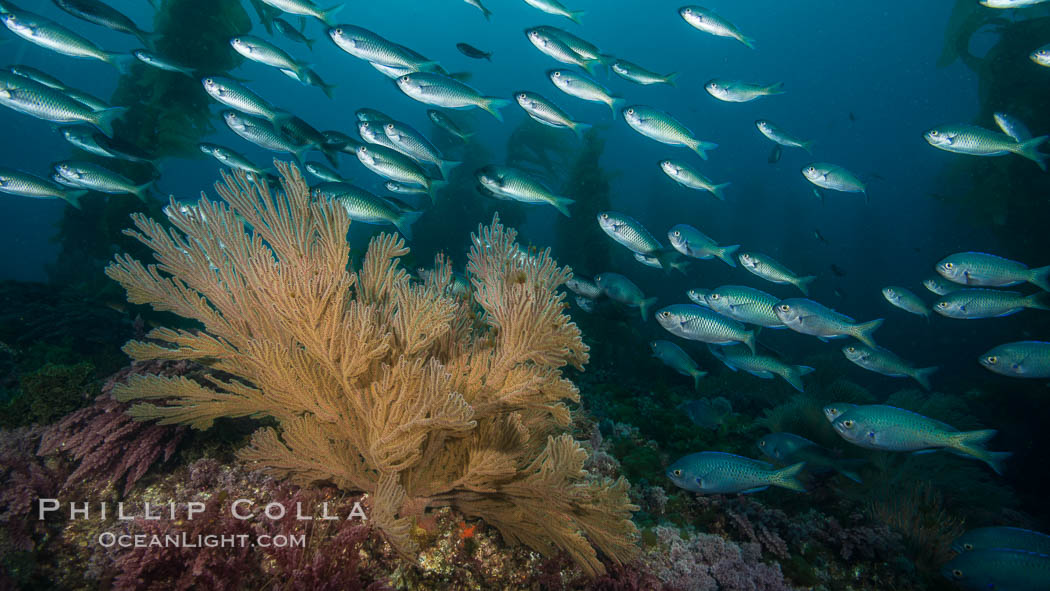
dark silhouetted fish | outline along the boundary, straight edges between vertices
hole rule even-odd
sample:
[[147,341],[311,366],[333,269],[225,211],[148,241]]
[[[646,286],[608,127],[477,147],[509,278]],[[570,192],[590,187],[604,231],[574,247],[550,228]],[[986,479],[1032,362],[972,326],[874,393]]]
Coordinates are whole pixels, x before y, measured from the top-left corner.
[[485,59],[491,61],[492,53],[483,51],[466,43],[457,43],[456,46],[460,53],[468,57],[475,59]]

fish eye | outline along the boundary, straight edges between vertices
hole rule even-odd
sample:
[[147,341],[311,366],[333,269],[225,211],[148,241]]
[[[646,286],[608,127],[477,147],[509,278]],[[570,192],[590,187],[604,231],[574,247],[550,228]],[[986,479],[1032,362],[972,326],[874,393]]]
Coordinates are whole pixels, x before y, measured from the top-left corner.
[[709,296],[712,300],[718,300],[720,296],[717,294],[714,293]]
[[675,469],[673,472],[674,476],[679,477],[682,475],[682,470],[680,469]]
[[407,75],[403,76],[402,75],[401,80],[404,82],[406,82],[410,80],[410,77]]
[[851,353],[855,351],[856,350],[855,347],[851,346],[847,348],[847,351]]
[[526,98],[526,94],[524,93],[522,93],[518,95],[519,99],[525,100],[524,99]]
[[661,313],[661,316],[667,318],[671,316],[671,314],[669,311],[665,311]]
[[987,357],[986,358],[986,362],[993,365],[997,364],[998,360],[997,356],[991,355]]
[[607,219],[609,218],[608,214],[603,213],[601,217],[603,218],[601,219]]
[[960,569],[953,569],[952,574],[955,578],[960,579],[963,577],[963,571]]
[[394,125],[393,123],[389,123],[385,126],[387,130],[392,130],[394,129]]
[[944,301],[939,301],[941,302],[937,302],[936,306],[939,308],[944,309],[948,307],[948,302]]
[[954,264],[951,262],[947,262],[945,263],[944,264],[944,268],[948,270],[954,268]]
[[[972,543],[967,543],[963,545],[964,550],[969,551],[973,551],[974,547]],[[956,570],[955,572],[961,572],[957,570]]]
[[786,312],[790,310],[790,305],[784,304],[783,304],[779,306],[779,309],[784,312]]
[[931,137],[935,137],[939,135],[939,132],[936,130],[931,130],[929,133]]
[[806,171],[811,173],[814,172],[815,172],[815,167],[811,166],[809,167],[807,167]]
[[343,31],[341,28],[337,28],[333,31],[338,35],[342,35]]
[[634,114],[634,109],[632,108],[628,108],[626,112],[630,115],[630,114]]
[[673,236],[678,237],[682,234],[681,233],[680,231],[674,231],[673,234]]
[[556,71],[552,74],[556,77],[560,77],[561,76],[561,72],[560,71]]
[[848,419],[842,422],[843,426],[849,429],[853,428],[854,424],[855,424],[853,420],[848,420]]
[[763,440],[759,442],[759,446],[761,447],[765,447],[766,445],[766,441]]

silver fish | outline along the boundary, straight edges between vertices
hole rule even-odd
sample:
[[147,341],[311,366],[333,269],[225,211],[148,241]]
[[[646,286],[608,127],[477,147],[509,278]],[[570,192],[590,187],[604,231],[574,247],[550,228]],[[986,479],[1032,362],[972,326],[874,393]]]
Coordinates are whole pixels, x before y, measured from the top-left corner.
[[674,181],[689,189],[709,191],[715,198],[725,201],[724,190],[730,183],[715,184],[686,163],[678,160],[664,160],[660,162],[661,170]]
[[851,172],[840,166],[828,163],[816,162],[803,166],[802,173],[806,179],[819,188],[852,193],[862,193],[867,201],[868,197],[865,185]]
[[1038,341],[1019,341],[998,346],[982,355],[978,360],[981,365],[993,372],[1011,377],[1024,378],[1050,378],[1050,343]]
[[619,76],[627,80],[641,85],[664,84],[674,87],[678,72],[673,72],[665,75],[661,75],[636,64],[622,59],[617,59],[611,66],[612,71]]
[[573,51],[582,58],[586,60],[596,60],[600,62],[605,63],[611,59],[609,56],[602,54],[597,46],[571,33],[560,28],[547,25],[533,27],[540,32],[558,39],[565,44]]
[[734,256],[740,245],[721,246],[711,238],[696,228],[685,224],[679,224],[669,229],[668,238],[673,248],[685,256],[705,260],[716,257],[731,267],[736,267]]
[[201,81],[206,93],[219,102],[243,113],[268,119],[275,127],[279,127],[282,121],[291,117],[291,115],[275,108],[255,93],[239,83],[229,79],[218,77],[205,77]]
[[780,298],[757,289],[745,286],[725,285],[710,291],[705,297],[708,307],[725,316],[747,324],[753,324],[767,328],[780,329],[785,328],[782,322],[776,314],[774,309]]
[[389,192],[400,195],[414,195],[427,194],[426,188],[396,181],[388,181],[384,183],[384,188]]
[[809,285],[817,278],[813,276],[799,276],[778,261],[767,255],[751,252],[743,252],[738,254],[738,260],[743,267],[753,274],[776,284],[790,284],[795,286],[806,296],[809,292]]
[[57,90],[10,72],[0,71],[0,104],[10,108],[37,118],[56,123],[67,123],[82,122],[92,124],[109,136],[113,136],[113,122],[124,114],[126,107],[115,107],[97,111]]
[[230,38],[230,44],[237,53],[250,60],[266,65],[291,72],[301,80],[305,75],[306,66],[296,61],[287,53],[271,43],[258,37],[247,35],[243,35]]
[[917,368],[902,359],[894,353],[882,347],[871,347],[864,345],[847,345],[841,349],[847,359],[862,368],[891,377],[909,377],[915,380],[926,390],[931,390],[929,376],[940,368],[936,367]]
[[734,38],[750,48],[754,48],[754,40],[742,34],[736,26],[709,10],[698,6],[686,6],[679,9],[680,16],[689,24],[697,29],[716,36]]
[[155,68],[171,72],[179,73],[196,79],[196,69],[175,62],[169,59],[148,51],[140,49],[132,51],[132,54],[136,59],[145,64]]
[[321,163],[317,162],[306,162],[304,167],[308,173],[323,181],[334,183],[347,183],[347,179],[336,171]]
[[694,303],[703,307],[710,307],[706,301],[706,297],[710,292],[711,290],[696,288],[687,290],[687,297]]
[[586,101],[603,103],[609,106],[615,119],[619,106],[623,103],[623,99],[613,95],[603,86],[587,76],[563,69],[555,69],[547,72],[549,78],[554,85],[564,93]]
[[769,85],[753,84],[735,80],[719,79],[708,80],[704,87],[707,92],[713,97],[724,102],[748,102],[764,96],[783,94],[783,83],[779,82]]
[[45,18],[26,11],[9,11],[0,13],[0,21],[16,35],[34,44],[71,57],[93,59],[108,63],[123,70],[128,66],[131,56],[104,51],[87,39],[72,31]]
[[940,277],[930,277],[922,281],[925,288],[938,295],[945,295],[960,288],[956,284],[946,281]]
[[39,199],[62,199],[79,209],[79,198],[85,194],[84,190],[75,191],[49,180],[16,170],[0,166],[0,192],[14,195]]
[[199,143],[199,148],[202,152],[211,156],[228,167],[235,168],[261,175],[266,173],[267,171],[259,167],[242,155],[231,149],[214,144],[206,143]]
[[634,253],[658,257],[667,251],[666,247],[661,243],[638,221],[624,214],[610,211],[599,212],[597,216],[600,227],[608,236]]
[[604,294],[601,289],[594,282],[582,277],[575,276],[566,281],[566,287],[575,294],[591,300],[600,299]]
[[804,392],[802,376],[813,372],[814,368],[801,365],[791,365],[773,357],[756,354],[742,346],[720,347],[709,346],[710,352],[732,371],[742,370],[756,377],[764,379],[773,379],[775,375],[780,377],[799,392]]
[[431,178],[426,173],[415,161],[394,150],[375,144],[358,146],[356,154],[358,158],[365,167],[379,175],[391,180],[419,185],[425,187],[433,199],[437,189],[443,186],[443,182]]
[[1050,310],[1047,293],[1039,293],[1027,295],[1012,291],[975,288],[977,289],[963,289],[952,292],[944,296],[934,304],[933,309],[938,313],[949,318],[962,319],[980,319],[1010,316],[1027,308],[1042,310]]
[[582,139],[584,132],[592,127],[590,125],[572,120],[571,116],[551,101],[536,93],[525,91],[517,91],[515,95],[515,100],[532,119],[544,125],[556,128],[564,128],[571,129],[576,135]]
[[754,332],[749,330],[741,323],[725,317],[710,309],[690,304],[677,304],[662,308],[656,314],[657,321],[666,330],[677,337],[718,345],[726,345],[734,343],[743,343],[754,353],[756,342]]
[[1050,291],[1050,266],[1031,268],[1022,263],[987,253],[973,252],[963,252],[951,255],[938,262],[935,269],[943,277],[957,284],[988,287],[1006,287],[1028,282],[1045,291]]
[[1039,148],[1050,136],[1041,136],[1020,142],[1006,134],[967,124],[947,125],[925,131],[924,137],[930,145],[946,151],[977,156],[997,156],[1012,153],[1034,161],[1043,171],[1047,170],[1046,155],[1040,152]]
[[755,124],[757,128],[765,137],[782,146],[789,147],[796,147],[804,149],[806,152],[811,153],[813,141],[804,141],[786,132],[770,121],[766,120],[757,120]]
[[584,69],[589,73],[593,75],[602,64],[599,59],[588,59],[581,56],[559,38],[536,28],[525,29],[526,38],[538,49],[543,53],[561,63],[576,65]]
[[486,20],[491,20],[491,14],[493,13],[482,4],[481,0],[463,0],[468,4],[477,8],[482,12]]
[[631,127],[641,134],[664,144],[687,147],[696,152],[702,159],[707,160],[707,151],[719,147],[715,143],[698,140],[690,130],[670,115],[654,108],[642,105],[633,105],[623,109],[623,117]]
[[352,220],[369,224],[389,224],[395,226],[406,239],[412,240],[412,226],[423,213],[415,211],[403,211],[393,204],[364,190],[347,183],[326,183],[326,186],[315,188],[316,192],[341,205]]
[[550,205],[567,217],[572,217],[567,207],[575,202],[574,200],[554,194],[542,183],[521,170],[506,166],[489,165],[478,170],[475,175],[480,185],[498,196],[525,203],[542,203]]
[[63,136],[68,142],[77,147],[90,153],[105,157],[119,159],[134,162],[152,162],[147,156],[133,153],[135,149],[131,146],[124,146],[93,128],[84,126],[70,126],[59,129]]
[[562,16],[572,21],[577,24],[581,24],[579,19],[585,14],[585,11],[579,10],[570,10],[563,5],[557,0],[524,0],[525,3],[546,13],[557,16]]
[[439,169],[443,177],[447,178],[452,167],[459,165],[461,162],[451,160],[444,157],[441,153],[427,138],[407,124],[394,121],[384,124],[382,130],[395,149],[418,161],[431,163]]
[[148,45],[152,44],[151,34],[145,32],[138,28],[130,18],[101,1],[97,0],[54,0],[55,5],[70,14],[85,21],[122,33],[132,35],[138,38],[141,43]]
[[319,20],[327,26],[331,24],[329,20],[345,6],[342,3],[328,8],[322,9],[309,0],[262,0],[263,3],[283,12],[295,15],[313,17]]
[[800,333],[815,336],[822,340],[851,336],[871,347],[876,347],[872,335],[883,322],[883,318],[861,323],[856,322],[853,318],[837,312],[817,302],[801,298],[791,298],[781,301],[775,308],[777,315],[788,328]]
[[1050,67],[1050,43],[1031,52],[1029,56],[1032,61],[1037,64],[1044,67]]
[[505,106],[509,105],[510,101],[494,97],[483,96],[478,91],[463,83],[441,74],[422,72],[417,72],[400,77],[397,81],[398,87],[408,96],[422,103],[454,109],[481,108],[501,122],[503,117],[499,110]]
[[148,202],[148,190],[153,184],[153,180],[137,185],[125,177],[105,168],[90,162],[64,161],[55,164],[55,171],[63,177],[81,188],[111,194],[133,194],[143,201]]
[[434,124],[448,132],[452,135],[466,142],[474,134],[464,130],[453,120],[446,114],[440,111],[429,109],[427,111],[428,117]]
[[274,18],[273,23],[276,30],[291,41],[304,44],[312,51],[314,45],[317,40],[307,38],[302,32],[283,19],[279,18]]
[[338,47],[353,56],[375,64],[399,68],[406,68],[412,72],[416,72],[433,69],[437,66],[436,62],[430,60],[365,28],[352,25],[339,25],[329,29],[328,34]]
[[930,316],[930,310],[918,295],[904,287],[894,286],[889,286],[882,289],[882,293],[886,300],[895,306],[910,313],[922,316],[929,320]]
[[1000,129],[1015,140],[1021,142],[1031,139],[1032,135],[1024,123],[1004,112],[997,112],[992,115]]
[[222,116],[228,127],[235,133],[244,139],[267,150],[291,153],[300,161],[310,146],[297,144],[289,140],[282,134],[274,130],[271,124],[263,119],[241,114],[234,111],[225,111]]

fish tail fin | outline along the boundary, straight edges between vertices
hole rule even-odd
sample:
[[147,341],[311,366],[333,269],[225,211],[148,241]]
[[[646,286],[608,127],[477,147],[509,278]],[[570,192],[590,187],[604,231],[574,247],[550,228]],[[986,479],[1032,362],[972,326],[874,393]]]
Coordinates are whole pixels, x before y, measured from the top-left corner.
[[66,191],[62,196],[63,199],[72,206],[77,209],[83,209],[80,200],[83,196],[87,194],[87,191],[79,190]]
[[727,182],[725,183],[713,185],[710,192],[720,201],[725,201],[725,197],[724,192],[725,188],[731,185],[731,182]]
[[675,270],[685,275],[688,268],[691,263],[692,262],[684,258],[677,258],[669,262],[670,267]]
[[562,214],[567,217],[571,217],[568,207],[576,202],[574,200],[566,197],[554,196],[550,204],[557,209]]
[[639,306],[640,313],[643,320],[648,320],[648,313],[651,307],[657,303],[658,298],[653,297],[651,298],[643,299]]
[[672,72],[663,77],[663,82],[668,85],[672,87],[677,87],[676,79],[678,78],[680,72]]
[[939,366],[933,366],[924,368],[916,369],[912,377],[927,391],[931,390],[931,386],[929,378],[932,374],[939,370]]
[[336,85],[327,83],[318,79],[318,86],[326,96],[329,99],[334,99],[334,92]]
[[856,470],[859,466],[864,464],[866,460],[841,460],[835,463],[835,471],[844,477],[859,484],[863,484],[862,478]]
[[626,102],[623,98],[613,96],[608,104],[612,111],[613,120],[617,119],[618,113],[623,107]]
[[91,122],[101,131],[107,136],[112,138],[114,134],[113,124],[115,120],[119,119],[124,113],[128,111],[128,107],[113,107],[95,112],[91,115]]
[[487,21],[491,21],[491,19],[492,11],[483,6],[479,6],[479,7],[482,11],[483,15],[486,19]]
[[783,375],[782,374],[783,379],[799,392],[804,392],[804,387],[801,377],[814,371],[813,367],[799,365],[801,366],[791,366],[787,367]]
[[778,470],[773,471],[770,478],[770,484],[776,486],[799,492],[807,492],[804,486],[798,479],[799,475],[805,467],[805,462],[800,462]]
[[423,212],[421,211],[405,211],[400,214],[393,223],[400,233],[404,236],[406,240],[411,241],[413,237],[412,232],[412,225],[422,216]]
[[1048,304],[1048,294],[1044,292],[1038,292],[1026,297],[1022,301],[1022,305],[1026,308],[1042,310],[1050,310],[1050,304]]
[[332,26],[330,19],[342,10],[345,5],[341,3],[319,11],[319,17],[326,26]]
[[769,95],[784,94],[784,82],[777,82],[770,85],[765,88],[766,93]]
[[757,352],[756,345],[757,347],[757,341],[756,336],[754,331],[747,331],[743,341],[742,341],[750,350],[753,355]]
[[592,125],[586,123],[578,122],[574,122],[571,127],[571,128],[577,136],[578,138],[583,139],[586,132],[592,128]]
[[149,191],[157,179],[152,179],[147,182],[133,188],[132,193],[142,201],[149,204]]
[[810,140],[808,141],[800,142],[800,147],[804,149],[807,153],[812,154],[812,148],[814,144],[815,140]]
[[455,72],[448,74],[448,78],[449,77],[461,82],[466,82],[470,81],[473,75],[472,72],[462,71],[460,72]]
[[314,44],[316,43],[317,39],[311,39],[304,37],[304,42],[308,48],[308,50],[313,51]]
[[133,54],[115,53],[107,53],[105,57],[105,61],[117,68],[120,72],[125,74],[129,72],[132,65],[138,61]]
[[1044,135],[1021,142],[1018,142],[1017,146],[1012,151],[1021,156],[1033,160],[1045,173],[1047,170],[1047,155],[1042,153],[1038,150],[1039,146],[1045,142],[1050,136]]
[[1043,267],[1035,268],[1030,270],[1030,275],[1029,282],[1035,285],[1045,291],[1050,291],[1050,266],[1045,266]]
[[730,245],[728,246],[724,246],[714,252],[715,256],[731,267],[735,268],[737,264],[735,257],[736,253],[740,247],[740,245]]
[[440,172],[443,178],[448,179],[451,171],[450,170],[463,163],[461,161],[445,160],[441,160],[437,165]]
[[583,10],[577,10],[575,11],[567,11],[567,14],[565,16],[578,25],[582,25],[580,20],[587,12]]
[[795,284],[798,289],[805,295],[808,296],[809,294],[809,287],[812,282],[816,279],[816,276],[810,275],[808,276],[800,277]]
[[854,325],[852,335],[858,340],[871,347],[875,347],[876,345],[872,335],[883,323],[884,319],[880,318],[864,323]]
[[701,370],[697,369],[693,371],[692,370],[691,374],[694,384],[694,391],[699,391],[700,387],[700,382],[702,378],[706,376],[708,372]]
[[1009,452],[993,452],[984,448],[984,444],[996,435],[997,431],[992,429],[963,432],[954,434],[950,438],[950,448],[985,462],[998,474],[1004,473],[1002,463],[1013,454]]
[[718,144],[711,142],[707,142],[699,140],[696,140],[688,146],[693,150],[704,160],[708,159],[707,151],[712,150],[718,147]]
[[754,39],[750,37],[743,35],[738,36],[738,40],[749,48],[754,49]]
[[582,66],[589,74],[596,77],[603,67],[604,69],[604,64],[601,59],[596,58],[594,59],[588,59],[583,61]]
[[484,97],[484,99],[479,106],[489,113],[499,121],[503,122],[503,116],[499,109],[507,106],[511,103],[509,100],[493,97]]
[[444,180],[435,180],[431,179],[426,186],[427,193],[430,198],[432,203],[436,203],[437,199],[438,191],[444,188],[449,183]]

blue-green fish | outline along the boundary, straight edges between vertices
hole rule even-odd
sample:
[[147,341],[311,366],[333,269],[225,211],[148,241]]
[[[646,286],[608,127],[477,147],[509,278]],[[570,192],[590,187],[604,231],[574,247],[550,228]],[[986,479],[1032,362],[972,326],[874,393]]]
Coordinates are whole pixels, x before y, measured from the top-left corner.
[[1032,61],[1037,64],[1044,67],[1050,67],[1050,43],[1031,52],[1029,56]]
[[695,288],[694,289],[690,289],[686,292],[689,299],[698,305],[709,308],[709,306],[706,300],[706,296],[709,294],[711,290]]
[[667,260],[668,249],[661,243],[639,222],[633,218],[621,213],[610,211],[599,212],[597,216],[600,227],[608,236],[634,253],[661,258]]
[[436,73],[424,72],[416,72],[399,77],[396,84],[406,95],[421,103],[453,109],[481,108],[500,121],[504,119],[499,109],[511,104],[509,100],[481,95],[477,90],[453,78]]
[[727,318],[708,308],[690,304],[677,304],[662,308],[656,315],[657,322],[670,333],[681,338],[703,342],[715,345],[728,345],[734,343],[743,343],[754,353],[756,344],[754,331],[749,330],[740,322]]
[[804,392],[804,387],[801,377],[813,372],[814,368],[808,366],[787,364],[773,357],[756,354],[741,346],[721,347],[709,346],[709,351],[732,371],[742,370],[753,376],[763,379],[772,379],[778,375],[799,392]]
[[1010,377],[1023,378],[1050,378],[1050,342],[1032,341],[1020,341],[1000,345],[980,356],[978,360],[981,365],[993,372]]
[[758,440],[757,445],[760,451],[768,457],[781,464],[792,464],[804,462],[807,470],[814,474],[822,474],[832,472],[836,472],[849,479],[860,484],[862,480],[855,471],[855,467],[859,462],[855,460],[847,460],[836,457],[833,452],[803,437],[787,432],[769,433]]
[[1050,554],[1050,535],[1022,528],[997,526],[972,529],[968,531],[953,541],[951,545],[952,550],[959,553],[991,549],[1008,549]]
[[689,129],[669,114],[651,107],[640,105],[632,105],[623,109],[622,113],[625,120],[634,130],[643,135],[664,144],[687,147],[695,152],[704,160],[708,158],[707,151],[717,148],[718,144],[697,139]]
[[717,184],[702,175],[694,168],[685,162],[677,160],[664,160],[660,162],[661,170],[673,180],[683,186],[691,189],[708,191],[719,200],[725,201],[724,189],[729,186],[729,182]]
[[817,278],[813,276],[799,276],[771,256],[754,252],[741,252],[737,257],[743,267],[751,273],[775,284],[790,284],[795,286],[806,296],[809,292],[809,285]]
[[650,341],[650,345],[653,356],[679,373],[693,378],[694,390],[699,390],[700,379],[709,373],[700,369],[694,360],[680,347],[675,343],[665,340]]
[[725,285],[710,291],[706,297],[708,307],[726,316],[747,324],[753,324],[767,328],[780,329],[786,328],[783,323],[776,314],[774,309],[780,298],[760,290],[745,286]]
[[541,182],[523,171],[509,166],[489,165],[478,170],[475,174],[477,180],[480,185],[498,197],[533,204],[548,204],[555,208],[558,212],[567,217],[571,217],[568,207],[573,204],[575,200],[555,194]]
[[120,69],[125,69],[134,58],[132,56],[104,51],[87,39],[77,33],[43,17],[26,11],[10,10],[0,12],[0,21],[16,35],[34,44],[71,57],[93,59],[108,63]]
[[0,104],[17,111],[54,123],[69,123],[82,122],[92,124],[108,136],[114,135],[113,123],[127,111],[127,107],[115,107],[102,110],[97,110],[69,96],[64,92],[11,72],[0,70]]
[[197,145],[203,153],[211,156],[227,167],[240,169],[249,172],[259,174],[267,174],[266,170],[256,165],[239,153],[229,148],[215,144],[205,143],[201,143]]
[[753,84],[735,80],[720,79],[716,78],[708,81],[703,88],[713,97],[724,102],[748,102],[764,96],[783,94],[783,83],[779,82],[769,85]]
[[1019,550],[1003,549],[984,549],[960,554],[942,567],[941,571],[943,576],[963,589],[974,591],[1045,591],[1050,588],[1050,555]]
[[907,451],[912,452],[928,450],[946,449],[986,462],[997,474],[1002,474],[1002,463],[1013,454],[1009,452],[994,452],[987,450],[983,445],[998,432],[992,429],[962,432],[949,425],[914,412],[886,405],[862,405],[854,407],[836,418],[832,424],[836,432],[847,441],[864,448],[887,451]]
[[1049,297],[1045,292],[1038,292],[1027,296],[1018,292],[992,289],[960,289],[944,296],[934,304],[933,309],[938,313],[949,318],[962,319],[980,319],[1010,316],[1027,308],[1042,310],[1050,310]]
[[1025,264],[992,254],[977,252],[963,252],[950,255],[937,263],[935,269],[943,277],[957,284],[987,287],[1006,287],[1028,282],[1045,291],[1050,291],[1050,266],[1030,268]]
[[55,171],[74,185],[83,189],[110,194],[133,194],[144,202],[148,202],[148,190],[153,184],[154,180],[138,185],[121,175],[94,163],[68,160],[55,164]]
[[674,87],[678,72],[673,72],[666,75],[661,75],[636,64],[623,59],[618,59],[611,66],[612,71],[621,77],[625,79],[640,85],[665,84]]
[[755,124],[758,130],[767,138],[781,146],[802,148],[806,151],[811,153],[813,141],[804,141],[786,132],[768,120],[756,120]]
[[555,69],[548,71],[548,77],[557,88],[568,95],[590,102],[600,102],[609,106],[615,119],[619,106],[623,103],[623,99],[613,95],[603,86],[587,76],[565,69]]
[[815,162],[802,167],[802,173],[806,179],[818,188],[850,193],[861,193],[867,202],[868,196],[865,185],[855,174],[840,166],[822,162]]
[[667,234],[672,247],[680,253],[686,256],[703,260],[707,260],[716,257],[731,267],[737,267],[734,256],[740,245],[719,246],[713,239],[694,227],[684,224],[679,224],[672,227]]
[[262,0],[262,2],[280,11],[293,15],[314,17],[326,25],[330,25],[330,18],[344,8],[342,3],[331,7],[322,9],[309,0]]
[[882,347],[871,347],[860,344],[843,346],[842,350],[847,359],[862,368],[891,377],[910,377],[915,380],[926,390],[931,390],[929,376],[938,370],[938,367],[917,368],[902,359],[894,353]]
[[594,282],[608,298],[628,307],[638,308],[643,321],[647,319],[649,309],[657,302],[657,298],[646,298],[640,288],[623,275],[611,272],[604,272],[594,277]]
[[572,21],[577,24],[581,24],[579,19],[585,14],[585,11],[579,10],[570,10],[563,5],[557,0],[524,0],[526,4],[538,9],[545,13],[557,16],[562,16]]
[[907,312],[925,317],[928,321],[930,318],[930,310],[917,294],[906,288],[898,286],[889,286],[882,289],[882,293],[886,300],[893,305]]
[[824,341],[831,339],[851,336],[871,347],[876,346],[872,336],[875,330],[883,324],[882,318],[860,324],[852,318],[837,312],[815,301],[802,298],[789,298],[778,303],[775,308],[777,315],[788,328],[800,333],[815,336]]
[[729,400],[723,397],[716,397],[687,401],[680,404],[675,409],[683,411],[694,424],[709,429],[717,429],[732,412],[732,406]]
[[39,199],[62,199],[79,209],[79,198],[85,194],[86,190],[71,190],[55,182],[16,170],[0,166],[0,192],[14,195]]
[[727,453],[710,451],[691,454],[678,460],[668,468],[666,475],[676,486],[689,491],[705,494],[726,494],[759,492],[771,486],[776,486],[799,492],[805,492],[805,488],[797,478],[806,464],[801,462],[782,469],[777,469],[769,463]]
[[679,11],[680,16],[689,24],[697,29],[712,35],[736,39],[750,48],[754,49],[754,40],[744,35],[735,25],[708,9],[693,5],[681,7]]
[[532,119],[542,124],[550,127],[571,129],[578,137],[582,138],[584,134],[592,125],[575,121],[566,112],[549,100],[537,93],[525,91],[520,91],[515,94],[515,100]]
[[955,284],[947,281],[939,277],[930,277],[922,281],[925,288],[937,295],[945,295],[960,288]]
[[1023,141],[1019,141],[1009,135],[970,124],[959,124],[955,125],[947,125],[926,131],[923,136],[929,144],[937,148],[951,152],[977,156],[998,156],[1013,153],[1033,161],[1044,171],[1047,171],[1046,156],[1040,152],[1039,148],[1050,136],[1041,136]]
[[412,240],[412,226],[423,213],[416,211],[403,211],[392,203],[355,186],[347,183],[325,183],[313,189],[315,193],[335,202],[342,206],[352,220],[369,224],[392,224],[407,240]]
[[858,405],[851,403],[839,402],[827,405],[823,408],[823,412],[828,421],[833,423],[839,416],[858,406]]

